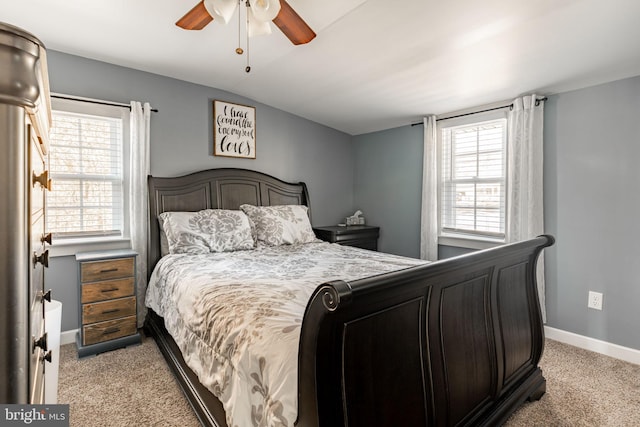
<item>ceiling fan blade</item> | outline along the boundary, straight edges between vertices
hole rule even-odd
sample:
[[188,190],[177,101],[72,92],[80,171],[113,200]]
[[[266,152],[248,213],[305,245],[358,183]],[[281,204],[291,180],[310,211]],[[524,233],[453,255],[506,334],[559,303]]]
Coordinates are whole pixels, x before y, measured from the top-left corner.
[[316,38],[316,34],[285,0],[280,0],[281,9],[277,16],[273,20],[274,24],[278,27],[291,42],[296,45],[305,44]]
[[204,5],[204,0],[202,0],[186,14],[176,22],[176,25],[184,29],[189,30],[200,30],[213,20],[213,18],[207,11]]

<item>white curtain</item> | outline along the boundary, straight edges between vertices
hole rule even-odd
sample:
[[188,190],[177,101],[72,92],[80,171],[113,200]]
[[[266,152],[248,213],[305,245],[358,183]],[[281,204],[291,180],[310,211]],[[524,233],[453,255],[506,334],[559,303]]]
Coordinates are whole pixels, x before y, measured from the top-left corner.
[[129,181],[130,233],[132,249],[138,253],[137,262],[137,309],[138,316],[137,321],[138,327],[142,327],[146,314],[146,308],[144,304],[147,284],[147,250],[148,216],[147,178],[149,174],[150,152],[150,118],[151,108],[148,102],[143,104],[136,101],[131,101],[130,128],[130,168]]
[[[508,115],[507,176],[507,191],[506,242],[511,243],[535,237],[544,233],[543,212],[543,110],[544,102],[537,101],[535,94],[515,99],[511,110]],[[544,271],[544,260],[541,255],[538,262],[537,274],[539,299],[542,312],[543,321],[546,321]]]
[[428,116],[423,119],[424,127],[423,181],[422,186],[421,232],[420,253],[420,257],[425,260],[436,261],[438,257],[438,162],[437,137],[436,124],[436,116]]

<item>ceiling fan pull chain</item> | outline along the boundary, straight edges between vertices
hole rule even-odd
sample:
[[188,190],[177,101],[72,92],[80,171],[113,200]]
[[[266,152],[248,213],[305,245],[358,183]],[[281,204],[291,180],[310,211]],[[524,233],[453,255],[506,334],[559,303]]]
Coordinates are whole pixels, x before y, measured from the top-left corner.
[[[242,55],[244,51],[243,50],[241,46],[241,9],[242,8],[238,7],[238,46],[235,51],[238,55]],[[239,6],[241,5],[242,1],[243,0],[238,0],[239,2]]]
[[249,56],[250,56],[249,34],[249,15],[250,11],[249,9],[250,7],[249,0],[246,0],[246,21],[247,19],[246,26],[246,37],[247,59],[247,64],[245,70],[248,74],[251,70],[250,64],[250,60]]

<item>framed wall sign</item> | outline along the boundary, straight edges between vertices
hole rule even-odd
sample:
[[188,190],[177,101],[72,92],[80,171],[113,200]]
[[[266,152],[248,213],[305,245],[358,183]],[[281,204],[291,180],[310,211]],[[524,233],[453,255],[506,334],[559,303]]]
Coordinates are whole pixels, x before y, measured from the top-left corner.
[[254,159],[256,158],[256,128],[255,107],[248,106],[226,102],[218,100],[213,100],[213,117],[214,121],[213,125],[214,139],[213,137],[214,148],[213,152],[215,156],[221,156]]

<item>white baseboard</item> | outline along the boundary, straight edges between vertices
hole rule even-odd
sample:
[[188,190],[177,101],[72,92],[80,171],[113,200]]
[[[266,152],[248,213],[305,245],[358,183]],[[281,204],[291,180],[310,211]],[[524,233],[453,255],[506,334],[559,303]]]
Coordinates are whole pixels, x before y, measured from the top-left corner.
[[76,335],[78,331],[78,329],[73,330],[65,331],[61,332],[60,341],[60,345],[70,344],[76,342]]
[[545,337],[584,349],[622,360],[632,363],[640,365],[640,350],[629,348],[573,333],[545,326]]

